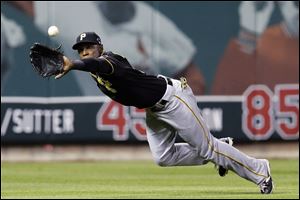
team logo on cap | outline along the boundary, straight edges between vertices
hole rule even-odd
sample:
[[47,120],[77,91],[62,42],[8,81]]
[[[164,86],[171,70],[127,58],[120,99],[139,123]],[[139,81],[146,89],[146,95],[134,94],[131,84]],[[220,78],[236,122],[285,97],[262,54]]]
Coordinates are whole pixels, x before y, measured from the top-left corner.
[[86,37],[86,33],[82,33],[80,36],[80,41],[84,38]]

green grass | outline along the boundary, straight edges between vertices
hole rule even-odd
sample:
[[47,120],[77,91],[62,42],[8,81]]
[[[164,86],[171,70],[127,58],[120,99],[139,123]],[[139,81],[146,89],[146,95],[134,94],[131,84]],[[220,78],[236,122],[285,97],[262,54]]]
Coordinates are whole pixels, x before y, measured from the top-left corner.
[[274,193],[269,195],[263,195],[259,193],[259,188],[254,184],[241,178],[232,172],[223,178],[219,177],[212,163],[203,166],[181,167],[161,167],[157,166],[151,161],[123,161],[81,162],[57,162],[35,163],[13,163],[1,162],[1,198],[16,198],[18,199],[27,198],[122,198],[135,199],[142,198],[176,198],[180,199],[189,198],[212,198],[221,199],[225,198],[242,199],[256,198],[273,199],[299,198],[299,159],[288,160],[278,159],[270,161],[275,187]]

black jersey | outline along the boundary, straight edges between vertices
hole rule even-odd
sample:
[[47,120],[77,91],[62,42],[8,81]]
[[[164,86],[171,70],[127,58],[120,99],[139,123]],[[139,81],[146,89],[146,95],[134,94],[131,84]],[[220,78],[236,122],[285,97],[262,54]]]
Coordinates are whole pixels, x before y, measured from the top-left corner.
[[[105,52],[98,58],[92,58],[82,59],[84,66],[80,67],[80,70],[89,71],[93,79],[96,81],[97,85],[101,91],[112,99],[124,105],[129,106],[134,106],[138,108],[145,108],[154,106],[163,96],[166,90],[167,85],[165,80],[152,75],[148,75],[143,72],[139,70],[134,69],[127,60],[127,59],[117,54],[110,52]],[[75,69],[79,69],[77,66]]]

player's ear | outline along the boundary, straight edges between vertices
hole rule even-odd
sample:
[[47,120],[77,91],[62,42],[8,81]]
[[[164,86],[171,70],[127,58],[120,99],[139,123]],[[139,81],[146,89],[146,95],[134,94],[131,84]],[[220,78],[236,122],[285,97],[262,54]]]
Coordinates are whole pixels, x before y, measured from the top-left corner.
[[100,55],[102,55],[103,51],[103,45],[98,45],[98,50]]

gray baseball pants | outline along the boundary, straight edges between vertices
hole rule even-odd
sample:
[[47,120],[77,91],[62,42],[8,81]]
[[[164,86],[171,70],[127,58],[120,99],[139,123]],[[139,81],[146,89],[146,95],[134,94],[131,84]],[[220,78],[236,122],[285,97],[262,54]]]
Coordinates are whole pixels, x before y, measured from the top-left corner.
[[[157,164],[161,166],[181,166],[202,165],[208,163],[209,161],[233,171],[240,176],[259,185],[263,180],[269,176],[267,166],[267,161],[264,159],[258,159],[248,156],[232,146],[215,138],[210,132],[200,112],[194,95],[191,89],[188,85],[184,86],[180,80],[171,79],[173,85],[167,85],[167,89],[162,99],[168,102],[162,109],[154,111],[151,109],[146,109],[147,139],[154,159]],[[175,143],[177,133],[186,143]]]

